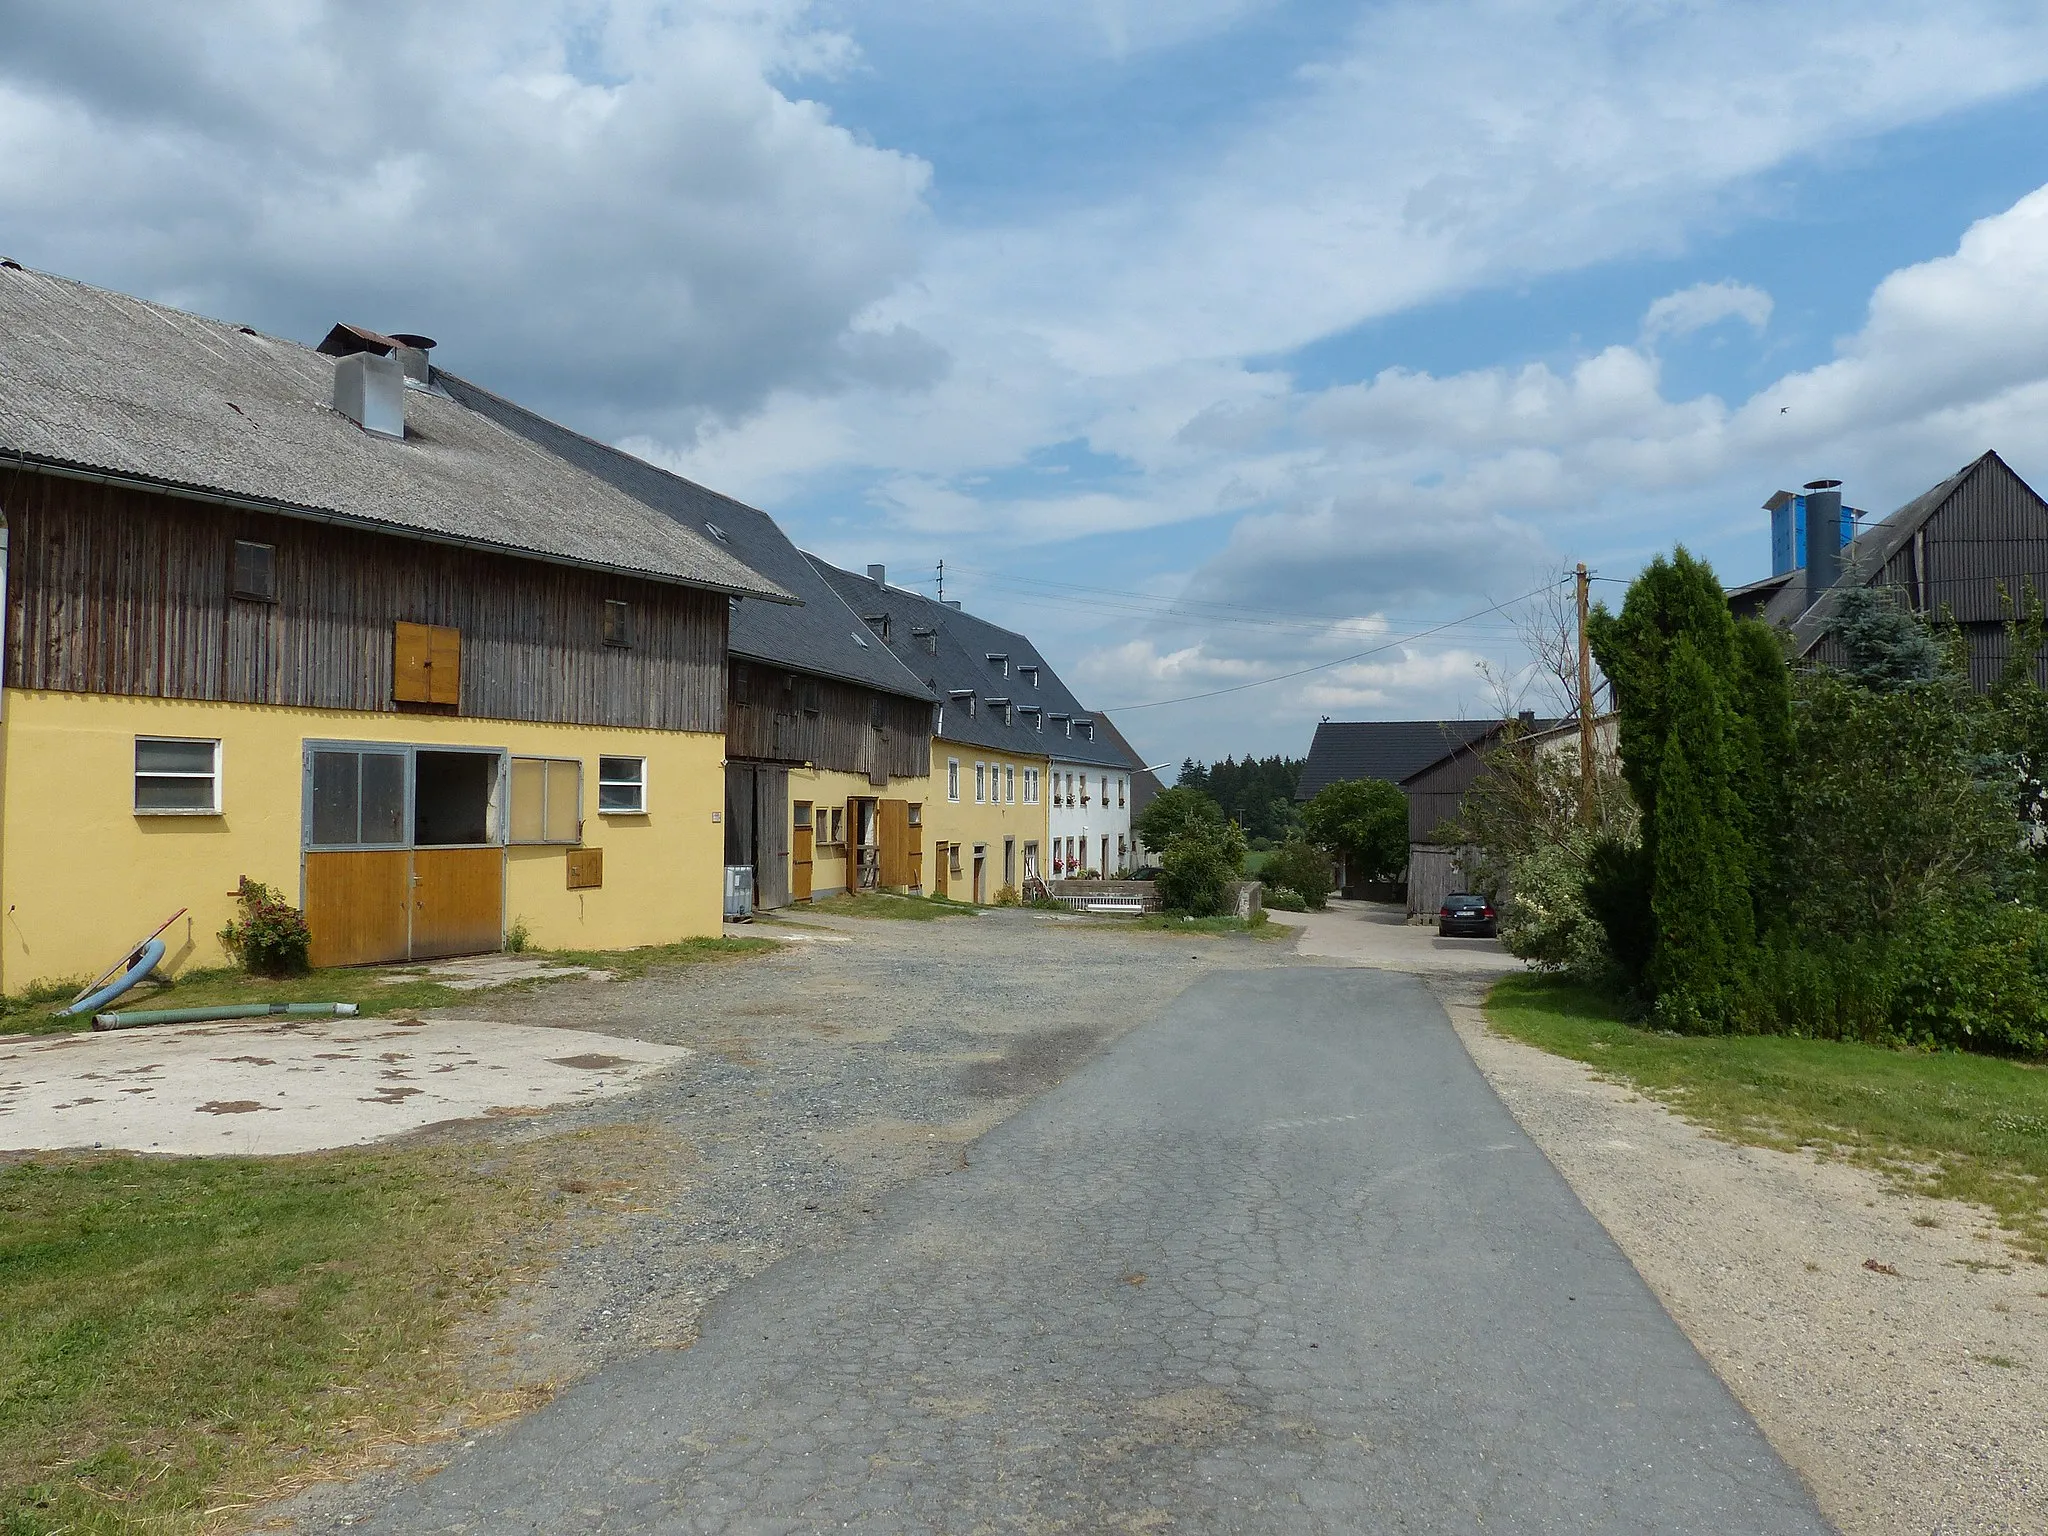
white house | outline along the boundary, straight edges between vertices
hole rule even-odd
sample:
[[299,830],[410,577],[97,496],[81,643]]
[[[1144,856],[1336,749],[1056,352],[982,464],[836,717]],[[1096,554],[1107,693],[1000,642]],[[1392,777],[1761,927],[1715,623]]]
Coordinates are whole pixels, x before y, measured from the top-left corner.
[[1131,830],[1132,776],[1139,766],[1110,732],[1100,731],[1093,716],[1047,709],[1046,726],[1050,761],[1047,799],[1050,877],[1076,878],[1091,872],[1108,879],[1128,871],[1135,861]]

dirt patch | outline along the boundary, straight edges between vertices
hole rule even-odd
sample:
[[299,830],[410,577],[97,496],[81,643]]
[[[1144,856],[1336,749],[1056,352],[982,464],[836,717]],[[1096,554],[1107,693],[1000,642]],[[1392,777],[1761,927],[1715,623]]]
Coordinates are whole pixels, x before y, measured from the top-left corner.
[[1009,1098],[1039,1092],[1055,1084],[1092,1055],[1103,1041],[1103,1031],[1094,1027],[1072,1026],[1025,1036],[1007,1044],[999,1058],[969,1063],[961,1072],[961,1086],[969,1096],[977,1098]]
[[556,1065],[589,1070],[603,1070],[629,1064],[629,1058],[601,1053],[584,1053],[579,1055],[549,1059]]
[[197,1106],[197,1112],[215,1115],[242,1114],[276,1109],[280,1106],[267,1105],[251,1100],[232,1100],[230,1101],[211,1101]]

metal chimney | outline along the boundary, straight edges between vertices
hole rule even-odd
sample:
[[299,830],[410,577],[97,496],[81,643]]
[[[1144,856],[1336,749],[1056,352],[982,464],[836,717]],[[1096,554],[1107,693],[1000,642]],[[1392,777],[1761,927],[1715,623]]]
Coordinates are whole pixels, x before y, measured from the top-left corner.
[[868,579],[879,587],[886,584],[886,568],[884,564],[872,563],[866,567]]
[[334,366],[333,407],[372,434],[402,440],[405,436],[405,372],[397,358],[363,350],[339,358]]
[[1806,580],[1809,605],[1838,581],[1841,571],[1841,497],[1839,480],[1824,479],[1808,482],[1804,488],[1806,495]]
[[436,344],[433,338],[410,333],[391,333],[391,340],[397,343],[392,355],[398,360],[403,370],[407,387],[425,390],[431,386],[432,376],[428,354]]

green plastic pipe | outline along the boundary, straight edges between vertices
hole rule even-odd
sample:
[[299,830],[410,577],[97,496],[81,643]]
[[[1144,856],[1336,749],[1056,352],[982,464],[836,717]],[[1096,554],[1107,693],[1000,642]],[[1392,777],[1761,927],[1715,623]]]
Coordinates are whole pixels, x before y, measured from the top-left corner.
[[104,1013],[95,1016],[92,1028],[97,1031],[116,1030],[149,1025],[222,1021],[282,1015],[309,1016],[354,1016],[358,1011],[356,1003],[270,1003]]

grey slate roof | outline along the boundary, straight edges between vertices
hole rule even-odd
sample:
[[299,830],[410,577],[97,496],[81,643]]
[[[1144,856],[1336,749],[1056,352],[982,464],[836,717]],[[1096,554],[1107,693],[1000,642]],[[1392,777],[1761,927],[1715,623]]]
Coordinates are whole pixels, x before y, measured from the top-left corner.
[[279,511],[754,597],[791,600],[731,551],[536,446],[442,392],[406,390],[407,438],[403,442],[371,435],[331,408],[334,360],[302,345],[20,267],[0,266],[0,456],[62,469],[97,471],[161,487],[221,495]]
[[[888,619],[888,648],[935,689],[943,711],[942,732],[946,740],[1019,754],[1040,755],[1128,772],[1143,765],[1110,731],[1097,731],[1093,740],[1065,735],[1055,716],[1094,721],[1094,714],[1082,707],[1027,637],[905,589],[878,583],[810,556],[812,563],[857,615]],[[1009,699],[1013,705],[1007,725],[990,700]],[[987,660],[991,654],[1008,658],[1007,676]],[[957,693],[975,694],[977,706],[971,716]],[[1035,687],[1023,669],[1037,667]],[[1039,710],[1036,726],[1024,706]]]
[[1795,571],[1763,604],[1757,616],[1772,625],[1791,629],[1795,654],[1804,656],[1824,639],[1833,622],[1841,590],[1876,578],[1889,561],[1958,489],[1996,455],[1989,452],[1863,531],[1842,549],[1841,578],[1810,604],[1803,571]]
[[733,655],[922,699],[932,698],[930,689],[874,636],[768,514],[545,419],[468,381],[437,371],[437,377],[454,399],[697,533],[712,537],[777,586],[801,600],[801,606],[742,600],[732,612],[729,645]]
[[1459,749],[1474,743],[1499,727],[1497,719],[1357,722],[1320,722],[1297,786],[1296,801],[1305,801],[1330,784],[1365,778],[1381,779],[1397,784]]

